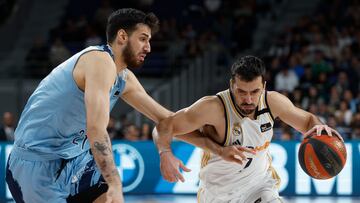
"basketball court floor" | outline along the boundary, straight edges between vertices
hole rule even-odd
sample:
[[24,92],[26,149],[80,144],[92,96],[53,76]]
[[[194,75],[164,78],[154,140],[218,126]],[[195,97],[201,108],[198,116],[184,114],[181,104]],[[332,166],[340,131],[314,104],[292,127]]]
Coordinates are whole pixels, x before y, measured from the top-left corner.
[[[195,195],[126,195],[125,198],[125,202],[128,203],[197,203],[197,200]],[[360,203],[360,197],[312,197],[314,198],[306,197],[283,197],[284,202],[287,203]],[[10,201],[6,203],[15,203],[14,201]]]
[[[128,203],[196,203],[197,201],[196,196],[192,195],[140,195],[142,196],[136,195],[126,195],[125,198],[125,202]],[[349,197],[312,197],[314,198],[306,197],[284,197],[283,199],[285,203],[360,203],[360,197],[353,198]]]

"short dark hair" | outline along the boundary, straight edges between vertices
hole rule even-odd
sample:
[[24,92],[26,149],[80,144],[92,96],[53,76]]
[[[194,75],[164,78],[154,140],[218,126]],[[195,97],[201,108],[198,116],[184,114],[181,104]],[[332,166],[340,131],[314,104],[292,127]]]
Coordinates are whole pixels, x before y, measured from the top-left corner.
[[231,68],[231,79],[235,79],[236,76],[240,77],[241,80],[244,80],[248,82],[252,81],[258,77],[260,76],[262,77],[262,81],[264,84],[265,78],[264,80],[266,70],[265,69],[265,65],[263,61],[259,58],[254,56],[245,56],[236,60],[233,64]]
[[158,31],[159,27],[159,21],[155,14],[153,13],[145,13],[139,10],[131,8],[122,8],[124,9],[119,9],[113,12],[108,18],[106,31],[107,41],[108,43],[112,43],[114,40],[116,36],[119,29],[123,29],[129,34],[131,34],[136,28],[137,24],[141,23],[149,26],[152,32],[152,33],[156,33]]

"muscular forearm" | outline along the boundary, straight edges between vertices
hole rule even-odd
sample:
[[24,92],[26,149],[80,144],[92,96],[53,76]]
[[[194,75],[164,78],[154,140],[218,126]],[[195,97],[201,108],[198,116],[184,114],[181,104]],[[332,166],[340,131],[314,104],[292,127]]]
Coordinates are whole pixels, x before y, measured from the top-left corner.
[[91,133],[92,139],[89,138],[90,143],[92,152],[97,165],[100,170],[103,177],[109,186],[113,186],[121,189],[122,188],[121,184],[121,180],[114,162],[113,156],[110,139],[108,133],[106,131],[99,133],[93,132],[88,132],[89,136]]
[[223,149],[222,146],[221,146],[210,138],[210,137],[205,136],[198,130],[191,133],[184,135],[179,135],[175,137],[175,138],[193,145],[207,151],[209,151],[214,154],[219,155],[221,155]]

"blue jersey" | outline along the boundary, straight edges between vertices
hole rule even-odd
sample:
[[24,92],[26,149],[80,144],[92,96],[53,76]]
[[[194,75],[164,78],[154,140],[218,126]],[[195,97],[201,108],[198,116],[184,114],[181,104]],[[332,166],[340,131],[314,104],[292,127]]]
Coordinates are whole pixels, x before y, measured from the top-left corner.
[[[41,82],[29,99],[23,111],[17,128],[15,132],[15,147],[19,150],[24,150],[29,157],[33,155],[45,160],[64,159],[69,159],[79,155],[90,148],[86,135],[86,111],[84,99],[84,93],[77,85],[73,77],[73,71],[76,64],[82,54],[95,50],[108,52],[113,57],[111,49],[107,44],[102,46],[92,46],[85,49],[76,54],[58,66],[45,78]],[[119,73],[113,86],[110,92],[110,111],[120,96],[125,86],[127,68],[123,72]]]

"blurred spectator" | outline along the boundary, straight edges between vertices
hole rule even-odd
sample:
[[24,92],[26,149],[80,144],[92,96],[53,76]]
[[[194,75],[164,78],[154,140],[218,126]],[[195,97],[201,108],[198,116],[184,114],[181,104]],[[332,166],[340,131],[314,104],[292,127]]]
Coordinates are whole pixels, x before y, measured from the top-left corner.
[[359,112],[355,114],[352,119],[351,123],[350,127],[351,125],[352,130],[351,135],[352,139],[360,139],[360,112]]
[[319,102],[319,98],[318,91],[316,88],[317,87],[310,87],[308,91],[308,94],[303,98],[302,103],[302,107],[305,109],[309,109],[311,104],[317,104]]
[[328,93],[331,86],[331,85],[328,78],[327,73],[323,72],[321,72],[318,76],[317,81],[315,85],[318,91],[319,99],[325,100],[329,99],[329,97]]
[[149,124],[147,123],[143,123],[141,129],[141,140],[152,140],[152,130]]
[[220,6],[221,6],[222,0],[204,0],[204,5],[208,12],[209,11],[210,13],[214,13],[219,10]]
[[61,39],[62,38],[56,38],[54,42],[50,48],[50,60],[52,67],[55,67],[70,57],[71,55],[70,51],[65,47]]
[[312,64],[312,71],[315,77],[316,77],[321,73],[330,73],[332,70],[332,66],[325,60],[323,52],[319,50],[315,51],[315,58]]
[[110,116],[109,121],[107,128],[107,131],[109,135],[110,139],[118,139],[119,133],[118,135],[118,130],[116,128],[116,119],[114,117]]
[[27,55],[26,58],[27,65],[26,66],[26,71],[27,75],[36,78],[42,78],[46,76],[50,71],[49,62],[49,49],[47,45],[42,37],[38,37],[33,41],[33,45]]
[[100,8],[97,9],[94,16],[94,22],[97,26],[99,29],[99,31],[104,30],[105,30],[107,21],[109,15],[114,11],[113,8],[112,8],[109,0],[101,0],[101,4]]
[[292,94],[292,95],[291,99],[295,106],[300,107],[298,108],[303,108],[302,105],[303,96],[302,93],[303,93],[300,88],[295,88]]
[[339,125],[338,124],[336,117],[334,115],[330,115],[328,118],[327,123],[328,126],[338,131],[339,133],[345,140],[351,138],[351,136],[347,129],[349,129],[344,127],[343,127]]
[[330,111],[333,112],[334,112],[340,103],[340,99],[341,99],[339,92],[336,87],[337,86],[332,86],[330,89],[330,97],[328,101],[328,105],[330,106]]
[[288,141],[293,140],[293,134],[292,129],[288,126],[285,127],[284,128],[283,126],[281,135],[280,139],[283,141]]
[[14,138],[15,124],[16,126],[15,121],[14,115],[10,112],[6,112],[3,114],[2,125],[0,128],[0,140],[3,141],[14,141]]
[[97,45],[101,45],[102,44],[102,40],[101,38],[91,26],[87,26],[86,29],[86,35],[87,37],[85,41],[85,47]]
[[336,84],[335,85],[337,89],[337,91],[341,94],[343,94],[345,90],[349,89],[349,84],[348,77],[346,73],[346,72],[343,71],[338,74],[338,79]]
[[343,100],[348,104],[350,109],[352,113],[355,113],[356,112],[357,100],[353,98],[353,95],[351,91],[349,90],[345,90],[344,94],[343,95]]
[[321,101],[323,102],[319,102],[318,107],[319,105],[318,112],[318,116],[323,119],[322,120],[325,124],[327,119],[330,115],[330,111],[329,113],[328,105],[325,102]]
[[284,90],[288,92],[291,92],[298,86],[299,82],[298,78],[294,71],[289,69],[288,67],[283,67],[285,68],[282,68],[281,72],[278,73],[275,78],[275,90],[279,91],[283,91]]
[[309,65],[305,65],[304,74],[301,78],[300,81],[300,86],[302,90],[306,92],[309,88],[313,86],[313,84],[315,81],[311,68],[311,66]]
[[305,70],[303,69],[305,69],[303,65],[301,63],[299,59],[298,55],[294,55],[290,57],[289,64],[290,69],[294,71],[296,73],[297,77],[297,78],[301,78],[304,74]]
[[350,124],[352,117],[352,113],[349,107],[348,103],[344,102],[346,101],[341,101],[338,108],[335,112],[335,115],[338,122],[340,126],[350,126]]
[[137,125],[132,124],[128,124],[128,125],[124,127],[123,133],[124,135],[124,139],[130,141],[136,141],[140,140],[140,134],[139,129],[135,126]]

